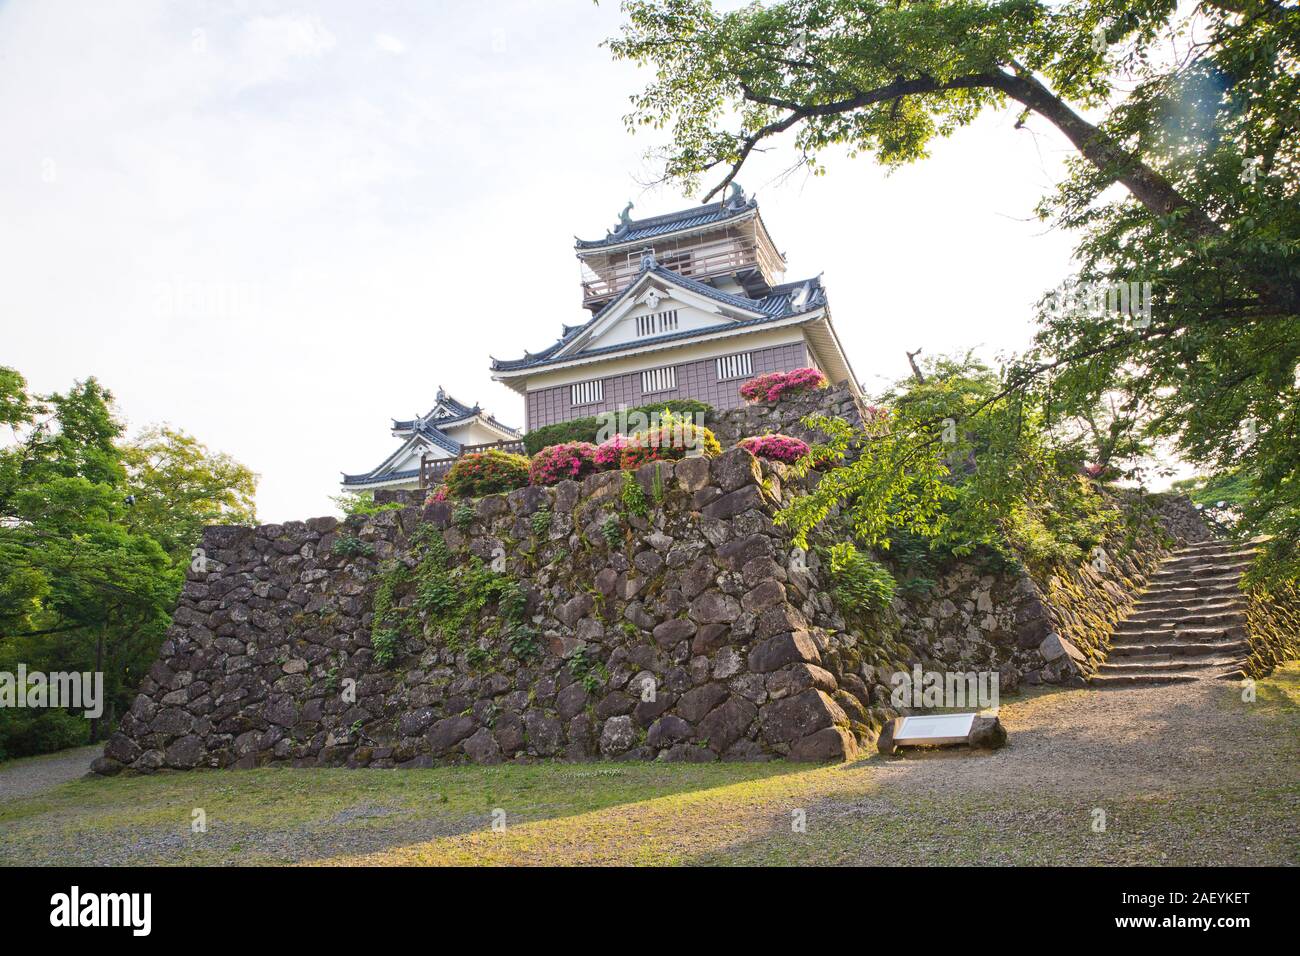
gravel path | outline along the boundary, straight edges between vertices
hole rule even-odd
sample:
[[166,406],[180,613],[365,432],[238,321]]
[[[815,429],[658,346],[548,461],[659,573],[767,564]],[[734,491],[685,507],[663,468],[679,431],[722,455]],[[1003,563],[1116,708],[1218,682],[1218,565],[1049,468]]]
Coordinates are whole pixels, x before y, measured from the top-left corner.
[[1243,773],[1287,783],[1300,780],[1300,738],[1294,715],[1261,721],[1262,712],[1275,706],[1267,701],[1243,702],[1241,683],[1210,680],[1151,687],[1058,691],[1014,702],[1000,713],[1011,745],[993,753],[972,753],[963,749],[923,752],[861,765],[882,787],[943,792],[998,790],[1079,793],[1123,787],[1136,791],[1205,786],[1242,779]]
[[55,754],[33,758],[26,758],[0,765],[0,800],[33,795],[78,778],[89,773],[91,762],[102,753],[102,743],[63,751]]

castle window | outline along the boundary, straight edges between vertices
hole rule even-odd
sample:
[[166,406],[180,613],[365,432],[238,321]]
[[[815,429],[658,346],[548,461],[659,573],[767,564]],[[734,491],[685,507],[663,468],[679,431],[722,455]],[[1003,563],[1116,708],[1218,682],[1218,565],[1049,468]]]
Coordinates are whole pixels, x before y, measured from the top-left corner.
[[676,388],[676,369],[672,366],[648,370],[641,372],[642,384],[642,392],[646,394],[672,390]]
[[752,358],[751,353],[737,353],[732,355],[720,357],[716,359],[717,376],[719,381],[723,381],[740,378],[747,378],[752,376]]
[[598,379],[574,384],[571,387],[571,404],[575,406],[600,402],[603,400],[603,381]]
[[637,336],[640,337],[678,330],[678,314],[676,309],[639,316],[636,319]]

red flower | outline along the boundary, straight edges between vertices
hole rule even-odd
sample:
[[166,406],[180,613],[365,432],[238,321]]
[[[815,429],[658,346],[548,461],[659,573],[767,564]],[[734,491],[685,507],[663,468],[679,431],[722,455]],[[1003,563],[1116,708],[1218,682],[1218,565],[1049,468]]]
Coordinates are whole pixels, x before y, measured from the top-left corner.
[[825,388],[828,384],[825,375],[817,368],[805,367],[786,372],[777,372],[761,375],[747,381],[740,386],[738,393],[750,403],[763,402],[776,402],[786,395],[813,389]]
[[569,442],[545,447],[533,457],[529,467],[529,482],[534,485],[552,485],[566,479],[577,479],[591,473],[596,470],[596,446],[586,442]]
[[809,453],[809,446],[804,442],[794,437],[778,434],[748,437],[738,442],[738,446],[745,448],[756,456],[791,464]]

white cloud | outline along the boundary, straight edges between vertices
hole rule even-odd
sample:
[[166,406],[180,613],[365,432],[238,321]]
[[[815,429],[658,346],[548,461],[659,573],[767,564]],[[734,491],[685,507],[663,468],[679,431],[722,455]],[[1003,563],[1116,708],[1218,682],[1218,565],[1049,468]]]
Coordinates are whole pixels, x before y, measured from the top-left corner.
[[398,38],[386,33],[377,33],[374,37],[374,42],[377,48],[384,52],[396,55],[403,55],[406,51],[406,45]]

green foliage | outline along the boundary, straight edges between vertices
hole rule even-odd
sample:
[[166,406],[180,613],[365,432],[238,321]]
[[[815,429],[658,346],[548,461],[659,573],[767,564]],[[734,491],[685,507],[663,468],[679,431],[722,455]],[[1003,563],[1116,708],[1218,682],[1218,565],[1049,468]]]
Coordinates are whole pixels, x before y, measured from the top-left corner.
[[372,556],[374,552],[373,546],[354,535],[340,534],[335,539],[331,547],[331,554],[345,557]]
[[[9,425],[12,441],[0,448],[0,669],[13,671],[20,661],[33,671],[103,671],[106,702],[104,724],[128,707],[161,642],[203,525],[215,520],[233,523],[253,520],[253,474],[225,456],[210,453],[193,438],[171,428],[149,428],[132,441],[122,442],[123,428],[113,414],[111,394],[92,378],[76,384],[65,393],[33,396],[19,372],[0,367],[0,424]],[[0,712],[0,741],[30,734],[31,746],[42,749],[66,744],[71,727],[79,727],[82,741],[90,735],[83,717],[28,716],[9,709]],[[5,744],[10,754],[31,748]]]
[[376,504],[373,493],[369,491],[361,492],[347,492],[330,498],[345,517],[350,517],[355,515],[364,516],[370,516],[383,512],[393,510],[400,510],[402,506],[399,502],[393,501],[382,504]]
[[515,624],[507,631],[507,641],[511,654],[521,661],[529,660],[540,656],[540,647],[538,641],[539,633],[536,628],[523,624]]
[[372,632],[371,639],[375,662],[382,667],[389,667],[397,658],[401,643],[401,635],[397,630],[390,628],[381,628]]
[[[521,647],[529,648],[529,635],[515,633],[523,627],[528,597],[522,587],[508,575],[494,571],[473,554],[457,560],[440,532],[431,525],[421,525],[411,537],[410,546],[416,563],[413,569],[400,559],[387,562],[379,570],[373,600],[372,644],[376,652],[376,659],[383,667],[395,662],[402,635],[421,630],[424,634],[441,638],[448,647],[459,647],[464,636],[473,632],[485,610],[493,606],[507,626],[507,640],[513,645],[517,639]],[[482,666],[488,659],[475,643],[465,649],[474,666]]]
[[[594,416],[543,426],[524,435],[525,447],[531,456],[545,447],[570,442],[598,442],[615,434],[618,423],[617,413],[607,413],[607,416]],[[623,415],[634,422],[642,416],[652,418],[667,410],[679,415],[703,416],[703,420],[706,424],[713,416],[713,408],[705,402],[689,399],[663,401],[627,410]]]
[[571,674],[586,690],[590,694],[594,694],[600,690],[608,680],[608,673],[603,663],[594,657],[586,646],[580,646],[569,659],[568,666]]
[[658,507],[663,505],[665,498],[665,486],[662,471],[662,464],[656,463],[653,471],[652,490],[653,499]]
[[883,565],[861,552],[850,542],[839,542],[827,549],[833,587],[833,595],[840,608],[849,613],[868,616],[878,613],[890,606],[897,586],[895,579]]
[[192,436],[167,426],[148,428],[120,448],[129,493],[134,500],[126,515],[128,529],[156,539],[175,563],[189,564],[192,549],[199,544],[204,526],[215,524],[248,526],[256,523],[254,498],[258,476],[226,454],[212,452]]
[[549,509],[544,508],[534,512],[530,520],[531,529],[533,534],[538,537],[542,537],[548,534],[552,520],[552,514]]
[[4,760],[47,753],[85,744],[87,739],[87,721],[79,714],[75,715],[59,709],[9,708],[0,713],[0,760]]
[[1042,575],[1058,564],[1080,564],[1121,517],[1079,473],[1078,448],[1054,439],[1041,409],[1019,394],[1002,395],[994,371],[969,358],[930,361],[924,382],[906,379],[881,398],[891,409],[887,424],[856,433],[840,420],[814,420],[831,437],[826,445],[814,447],[812,457],[833,466],[811,493],[793,500],[775,519],[793,528],[802,545],[811,531],[839,506],[854,536],[869,547],[890,548],[895,540],[909,541],[909,558],[918,558],[917,542],[934,557],[979,555],[1003,567],[1021,560]]
[[611,550],[619,548],[623,544],[624,533],[621,521],[615,516],[610,516],[600,527],[600,532]]
[[627,513],[639,517],[645,517],[649,512],[649,506],[645,494],[633,472],[625,471],[621,473],[622,483],[620,497],[623,507]]
[[464,532],[468,530],[475,517],[475,512],[473,507],[463,503],[456,506],[452,514],[452,521],[459,531]]

